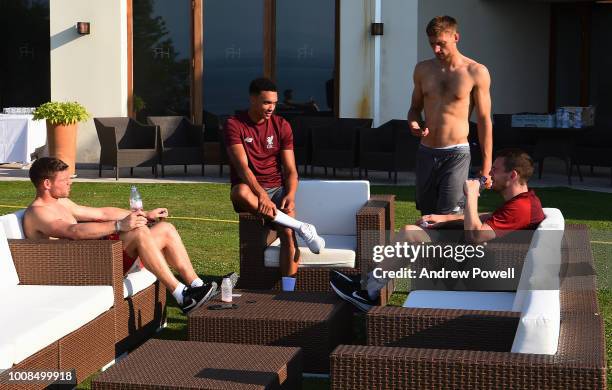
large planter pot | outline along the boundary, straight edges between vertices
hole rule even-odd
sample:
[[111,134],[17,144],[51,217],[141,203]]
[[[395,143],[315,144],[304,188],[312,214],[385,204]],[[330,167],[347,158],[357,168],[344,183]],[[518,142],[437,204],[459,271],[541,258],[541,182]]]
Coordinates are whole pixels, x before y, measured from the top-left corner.
[[49,152],[49,156],[56,157],[69,165],[69,171],[71,175],[75,175],[76,145],[77,123],[68,125],[60,124],[53,125],[47,120],[47,141]]

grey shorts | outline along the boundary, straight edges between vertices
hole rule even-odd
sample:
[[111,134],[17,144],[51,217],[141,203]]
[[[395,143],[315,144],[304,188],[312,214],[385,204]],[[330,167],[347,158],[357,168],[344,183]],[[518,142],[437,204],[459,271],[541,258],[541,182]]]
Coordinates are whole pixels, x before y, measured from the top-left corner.
[[[280,209],[282,201],[285,195],[284,187],[280,186],[278,187],[268,188],[264,188],[271,200],[276,206],[279,210]],[[246,210],[242,210],[237,204],[233,203],[233,207],[236,213],[246,212]]]
[[464,202],[463,185],[468,178],[470,163],[470,149],[467,144],[445,149],[435,149],[420,145],[417,151],[416,160],[416,207],[420,210],[422,215],[427,214],[451,214],[459,204]]
[[281,202],[285,195],[284,187],[280,186],[281,187],[265,188],[264,188],[268,195],[272,201],[276,206],[279,210],[281,207]]

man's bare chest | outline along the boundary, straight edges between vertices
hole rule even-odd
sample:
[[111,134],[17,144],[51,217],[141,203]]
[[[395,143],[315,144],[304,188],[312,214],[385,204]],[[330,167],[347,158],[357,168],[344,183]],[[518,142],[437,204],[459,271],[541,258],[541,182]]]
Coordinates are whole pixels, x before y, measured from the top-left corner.
[[474,86],[472,78],[465,72],[442,72],[438,71],[430,74],[423,78],[422,83],[423,94],[427,98],[431,98],[449,100],[449,101],[458,100],[469,99],[470,94]]
[[76,224],[77,222],[76,218],[73,215],[69,209],[60,204],[58,204],[53,207],[51,211],[54,215],[55,219],[64,221],[72,224]]

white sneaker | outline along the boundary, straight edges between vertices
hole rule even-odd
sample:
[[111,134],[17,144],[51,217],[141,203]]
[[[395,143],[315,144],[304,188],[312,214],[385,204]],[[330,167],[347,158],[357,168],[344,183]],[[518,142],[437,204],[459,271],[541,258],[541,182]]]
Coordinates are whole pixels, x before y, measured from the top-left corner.
[[304,222],[296,232],[302,239],[313,253],[319,254],[321,249],[325,248],[325,241],[322,237],[318,236],[315,227],[312,225]]

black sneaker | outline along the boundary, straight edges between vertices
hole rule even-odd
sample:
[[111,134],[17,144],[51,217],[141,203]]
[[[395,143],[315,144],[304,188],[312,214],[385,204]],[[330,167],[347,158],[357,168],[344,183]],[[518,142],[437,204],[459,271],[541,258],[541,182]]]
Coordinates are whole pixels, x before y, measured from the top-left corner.
[[195,309],[199,308],[201,305],[212,298],[217,290],[217,283],[213,281],[210,283],[206,283],[202,286],[198,287],[186,287],[183,291],[183,304],[180,306],[184,314],[187,314]]
[[361,278],[359,274],[352,275],[348,275],[344,273],[337,270],[332,270],[330,274],[330,282],[338,282],[335,284],[344,283],[349,283],[357,289],[361,289]]
[[329,281],[332,288],[339,297],[351,303],[361,310],[363,311],[367,311],[376,305],[376,301],[369,298],[367,291],[361,290],[359,286],[356,288],[352,282],[338,278],[337,280]]

